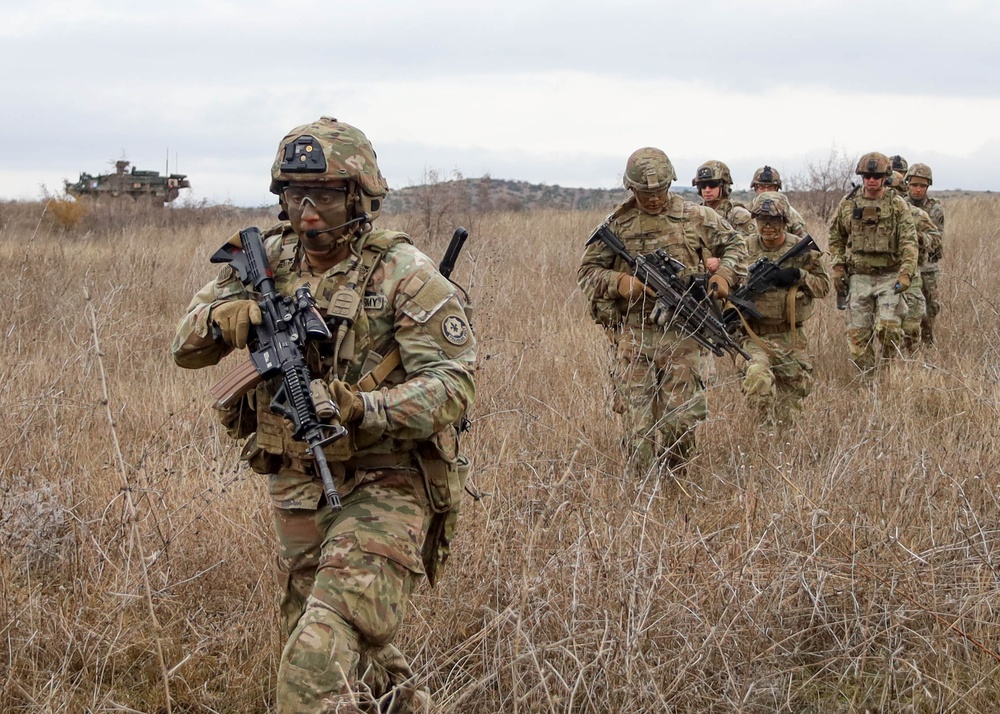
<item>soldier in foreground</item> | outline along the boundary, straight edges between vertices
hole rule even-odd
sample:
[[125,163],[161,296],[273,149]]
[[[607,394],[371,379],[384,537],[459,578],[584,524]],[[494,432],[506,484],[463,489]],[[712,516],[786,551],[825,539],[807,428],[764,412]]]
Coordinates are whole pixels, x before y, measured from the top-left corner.
[[750,212],[743,205],[735,203],[730,199],[733,181],[728,166],[721,161],[711,160],[700,165],[692,182],[704,204],[715,211],[748,239],[756,235],[756,227]]
[[[640,476],[652,468],[675,470],[688,463],[696,447],[695,426],[708,415],[702,376],[704,355],[697,341],[676,331],[667,316],[655,314],[656,304],[644,284],[633,275],[626,262],[599,241],[585,249],[577,279],[589,302],[591,317],[605,329],[615,353],[611,372],[615,411],[621,414],[631,468]],[[662,249],[686,266],[685,279],[707,272],[707,260],[716,257],[719,266],[707,283],[718,299],[724,301],[732,284],[746,273],[746,244],[744,238],[712,210],[686,201],[668,190],[677,175],[664,151],[647,147],[635,151],[628,159],[622,183],[632,195],[610,215],[607,224],[633,256]]]
[[881,359],[892,358],[903,345],[902,319],[909,308],[901,296],[910,286],[917,269],[918,245],[913,219],[906,203],[887,189],[885,181],[891,174],[890,161],[884,154],[873,152],[861,156],[856,168],[863,181],[862,191],[842,199],[835,212],[829,233],[829,240],[834,286],[848,281],[848,338],[851,359],[865,377],[870,377]]
[[[813,368],[807,357],[807,341],[804,324],[813,315],[813,301],[824,297],[830,292],[831,280],[820,252],[808,250],[788,260],[775,272],[770,287],[753,301],[760,316],[747,318],[749,330],[743,347],[752,357],[745,367],[742,389],[749,406],[757,411],[765,424],[790,423],[801,409],[801,401],[811,393]],[[785,196],[776,192],[763,192],[756,196],[751,207],[759,236],[749,242],[749,258],[752,262],[762,257],[776,263],[800,240],[788,230],[790,208]]]
[[[750,184],[756,195],[766,192],[776,192],[782,190],[782,183],[779,171],[766,165],[756,170]],[[786,228],[787,231],[803,239],[807,235],[807,231],[804,220],[797,210],[789,204]]]
[[[347,435],[323,448],[342,507],[338,510],[324,492],[313,453],[294,438],[289,420],[269,409],[282,378],[264,380],[224,417],[234,436],[251,435],[243,452],[253,471],[266,475],[278,544],[278,566],[282,590],[281,611],[288,638],[280,659],[275,708],[281,713],[355,711],[357,698],[369,693],[394,711],[411,711],[427,705],[427,692],[415,688],[409,666],[393,643],[412,592],[426,573],[431,579],[445,558],[455,519],[441,517],[460,500],[463,459],[458,457],[458,425],[473,403],[476,344],[459,294],[405,234],[372,229],[388,189],[368,138],[353,126],[326,117],[293,130],[281,141],[272,169],[270,190],[279,196],[284,222],[266,231],[264,247],[278,292],[289,296],[307,284],[335,338],[305,345],[315,413],[346,428]],[[230,265],[195,296],[178,329],[172,349],[175,363],[188,369],[213,365],[230,352],[254,344],[254,326],[261,323],[261,308]]]
[[922,281],[922,288],[927,308],[921,327],[921,339],[928,344],[934,344],[934,323],[940,311],[938,280],[940,269],[939,263],[943,256],[943,237],[945,218],[944,210],[940,201],[927,195],[928,188],[933,184],[932,170],[926,164],[916,163],[909,167],[905,175],[908,191],[907,199],[910,204],[924,210],[930,217],[941,233],[937,249],[928,251],[927,261],[921,263],[920,270]]

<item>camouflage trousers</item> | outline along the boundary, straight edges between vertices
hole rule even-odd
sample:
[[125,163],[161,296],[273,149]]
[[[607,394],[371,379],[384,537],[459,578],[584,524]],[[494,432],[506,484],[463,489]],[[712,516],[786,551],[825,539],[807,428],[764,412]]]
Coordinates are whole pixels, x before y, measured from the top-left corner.
[[806,338],[804,329],[799,327],[792,330],[759,337],[760,341],[749,339],[744,342],[743,347],[752,357],[743,368],[742,390],[750,407],[758,412],[763,422],[770,424],[781,422],[790,423],[801,410],[801,402],[810,394],[813,384],[813,366],[806,358]]
[[922,320],[921,337],[924,342],[930,344],[934,343],[934,325],[936,317],[940,312],[941,306],[939,301],[938,280],[940,269],[938,264],[932,263],[927,267],[921,269],[922,289],[926,304],[926,314]]
[[[346,496],[342,493],[343,509],[336,514],[325,503],[315,510],[272,507],[279,549],[277,564],[283,588],[281,611],[288,637],[279,666],[275,709],[281,714],[375,711],[358,704],[378,698],[416,699],[409,665],[392,642],[402,622],[412,592],[423,576],[421,550],[429,523],[429,509],[422,477],[415,469],[357,470]],[[411,701],[402,701],[384,711],[411,712]]]
[[695,426],[707,417],[707,403],[702,375],[704,358],[702,348],[690,338],[685,339],[675,332],[652,328],[625,328],[617,337],[611,372],[614,397],[614,410],[621,415],[625,446],[631,470],[637,474],[646,474],[651,467],[666,466],[670,468],[681,466],[689,460],[696,446]]
[[892,292],[897,278],[895,273],[879,275],[850,275],[847,318],[847,329],[851,361],[864,373],[868,373],[878,365],[880,358],[888,359],[894,356],[902,346],[903,338],[902,321],[909,308],[903,297]]
[[912,351],[920,344],[922,323],[927,314],[927,305],[923,289],[923,284],[920,273],[912,277],[910,288],[902,294],[908,310],[902,321],[902,328],[904,336],[903,344],[907,351]]

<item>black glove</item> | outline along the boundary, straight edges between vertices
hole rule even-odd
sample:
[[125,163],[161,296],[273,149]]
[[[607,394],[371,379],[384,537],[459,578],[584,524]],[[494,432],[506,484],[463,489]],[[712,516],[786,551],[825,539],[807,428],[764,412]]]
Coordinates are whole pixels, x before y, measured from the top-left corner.
[[782,288],[790,288],[800,282],[800,269],[793,267],[778,269],[774,274],[771,281],[774,286]]

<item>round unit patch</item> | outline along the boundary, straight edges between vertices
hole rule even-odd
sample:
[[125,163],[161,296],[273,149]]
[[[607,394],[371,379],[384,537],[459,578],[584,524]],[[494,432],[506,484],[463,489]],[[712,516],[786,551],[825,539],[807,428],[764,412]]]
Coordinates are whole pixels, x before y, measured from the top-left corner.
[[454,315],[452,315],[445,318],[442,323],[442,331],[444,336],[447,341],[457,346],[463,345],[468,341],[469,335],[469,331],[468,327],[462,319]]

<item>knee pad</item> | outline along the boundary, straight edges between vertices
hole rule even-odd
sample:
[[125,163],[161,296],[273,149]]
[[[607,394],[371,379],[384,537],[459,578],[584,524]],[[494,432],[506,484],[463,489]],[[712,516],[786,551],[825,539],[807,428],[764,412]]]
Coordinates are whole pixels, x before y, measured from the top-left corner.
[[278,711],[310,711],[325,698],[346,693],[357,676],[360,644],[357,632],[342,617],[314,599],[310,599],[305,612],[287,642],[281,656],[277,688]]

